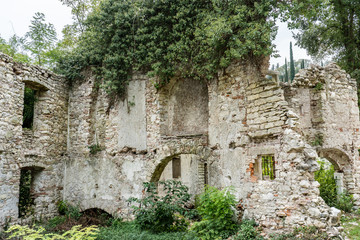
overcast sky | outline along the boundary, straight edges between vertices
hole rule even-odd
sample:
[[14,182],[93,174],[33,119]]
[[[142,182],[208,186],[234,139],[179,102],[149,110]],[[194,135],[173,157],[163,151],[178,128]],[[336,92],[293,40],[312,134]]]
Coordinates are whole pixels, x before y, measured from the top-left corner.
[[[62,38],[61,31],[63,26],[72,22],[71,13],[71,9],[61,4],[60,0],[0,0],[0,36],[6,40],[15,33],[19,36],[23,36],[28,31],[28,27],[32,18],[36,12],[41,12],[45,14],[46,20],[54,25],[58,34],[58,38]],[[279,58],[271,58],[270,64],[278,64],[283,65],[286,57],[289,61],[289,45],[291,40],[293,43],[293,51],[295,60],[304,58],[311,59],[306,55],[306,51],[296,46],[294,46],[295,42],[292,38],[292,33],[287,28],[285,23],[279,23],[279,28],[277,37],[275,43],[281,57]]]

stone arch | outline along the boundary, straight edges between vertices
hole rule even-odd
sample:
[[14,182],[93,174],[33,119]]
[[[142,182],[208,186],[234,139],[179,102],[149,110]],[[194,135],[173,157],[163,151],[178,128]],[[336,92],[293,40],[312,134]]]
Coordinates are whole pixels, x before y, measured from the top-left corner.
[[158,182],[160,178],[160,177],[163,172],[165,168],[172,159],[178,156],[180,156],[180,154],[176,154],[165,157],[161,160],[159,164],[158,163],[153,173],[152,174],[150,181],[153,182]]
[[[353,194],[354,192],[354,185],[353,164],[349,156],[343,151],[339,149],[335,148],[320,148],[319,150],[318,148],[318,153],[319,157],[326,158],[327,160],[333,164],[335,171],[335,176],[337,183],[339,187],[343,186],[349,193]],[[338,190],[339,194],[343,190]]]
[[172,140],[168,140],[168,142],[158,149],[156,156],[157,156],[152,164],[153,165],[150,169],[148,177],[149,181],[154,182],[158,181],[163,171],[167,165],[173,158],[181,155],[182,154],[193,154],[198,156],[202,161],[206,161],[209,157],[212,151],[207,147],[207,140],[202,137],[193,137],[195,138],[178,139]]

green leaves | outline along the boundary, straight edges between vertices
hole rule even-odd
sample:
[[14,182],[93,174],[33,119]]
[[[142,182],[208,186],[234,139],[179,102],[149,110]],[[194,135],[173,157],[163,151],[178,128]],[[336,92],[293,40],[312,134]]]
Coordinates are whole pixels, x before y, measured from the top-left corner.
[[[121,95],[134,70],[146,72],[158,79],[157,86],[164,84],[176,75],[183,77],[189,77],[206,80],[212,79],[221,68],[226,68],[232,61],[249,59],[258,60],[272,53],[272,40],[276,31],[272,15],[276,13],[274,9],[276,1],[270,0],[232,0],[228,1],[210,0],[137,0],[133,1],[105,0],[98,11],[88,17],[84,23],[85,29],[74,52],[61,59],[60,64],[60,71],[73,80],[79,75],[79,70],[89,66],[95,66],[99,78],[103,78],[107,89],[111,92],[117,91]],[[79,58],[79,63],[73,61]],[[75,68],[70,68],[75,64]]]
[[235,197],[232,193],[233,189],[231,188],[226,188],[221,191],[214,187],[207,186],[204,193],[198,196],[197,200],[198,204],[197,209],[202,219],[200,222],[196,222],[192,227],[192,231],[196,232],[198,236],[202,239],[215,239],[225,232],[228,232],[229,235],[237,230],[238,226],[234,220],[234,211],[236,202]]
[[25,41],[24,46],[25,50],[30,51],[31,55],[33,55],[35,59],[35,64],[42,65],[51,65],[50,56],[53,55],[49,52],[55,48],[55,44],[57,39],[56,35],[56,31],[52,23],[45,23],[45,14],[37,12],[31,21],[31,25],[29,27],[30,31],[25,34]]
[[[145,194],[142,199],[133,198],[129,199],[129,203],[138,203],[138,206],[134,205],[132,206],[136,217],[136,222],[142,229],[154,232],[168,232],[185,230],[187,226],[187,223],[184,217],[189,217],[193,215],[191,210],[185,208],[185,204],[189,203],[190,195],[188,192],[188,188],[179,181],[171,180],[157,182],[158,186],[153,182],[143,182]],[[158,188],[162,190],[161,194],[158,193]]]

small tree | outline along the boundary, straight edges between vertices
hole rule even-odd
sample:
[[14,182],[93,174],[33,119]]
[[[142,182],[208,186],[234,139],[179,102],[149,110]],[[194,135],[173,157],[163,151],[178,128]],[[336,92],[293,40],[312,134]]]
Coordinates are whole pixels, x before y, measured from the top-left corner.
[[49,23],[45,23],[45,14],[37,12],[31,21],[31,25],[29,27],[30,31],[25,34],[25,39],[24,48],[30,52],[34,56],[34,60],[35,64],[42,65],[50,65],[54,64],[53,57],[54,59],[53,53],[57,39],[56,31],[53,24]]
[[231,188],[226,188],[221,191],[215,187],[207,186],[204,193],[197,198],[199,205],[197,209],[202,218],[200,222],[195,223],[192,228],[193,231],[196,232],[199,237],[204,240],[209,239],[218,239],[218,237],[226,235],[228,236],[234,234],[239,227],[234,219],[235,214],[234,213],[236,201],[233,193]]

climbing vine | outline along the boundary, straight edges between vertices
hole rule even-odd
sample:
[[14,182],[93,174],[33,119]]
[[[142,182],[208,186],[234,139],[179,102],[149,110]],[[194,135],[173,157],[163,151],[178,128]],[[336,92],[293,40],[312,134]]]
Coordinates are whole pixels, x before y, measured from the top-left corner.
[[63,56],[60,60],[58,71],[72,80],[82,79],[81,71],[87,67],[91,67],[108,91],[123,94],[127,83],[134,71],[141,71],[157,77],[158,81],[155,86],[160,86],[168,81],[172,77],[179,74],[184,77],[190,77],[198,79],[212,79],[219,69],[227,67],[234,60],[252,60],[257,63],[265,56],[270,55],[273,49],[271,42],[275,35],[276,30],[274,20],[277,13],[274,9],[277,1],[273,0],[133,0],[104,0],[101,5],[99,11],[89,16],[85,22],[85,29],[76,48]]

